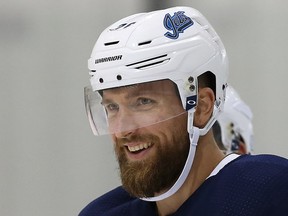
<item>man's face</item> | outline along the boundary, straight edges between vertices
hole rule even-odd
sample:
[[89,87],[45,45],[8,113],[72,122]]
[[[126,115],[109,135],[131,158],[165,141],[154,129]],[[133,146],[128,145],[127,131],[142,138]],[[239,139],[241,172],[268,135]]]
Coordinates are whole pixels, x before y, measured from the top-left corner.
[[106,110],[109,126],[115,146],[115,151],[119,162],[121,179],[124,188],[131,194],[137,197],[151,197],[158,193],[163,193],[173,185],[179,176],[185,164],[189,149],[189,142],[187,130],[187,115],[181,104],[179,97],[176,92],[176,88],[172,82],[167,79],[162,81],[152,82],[135,86],[131,86],[107,90],[103,91],[103,104]]

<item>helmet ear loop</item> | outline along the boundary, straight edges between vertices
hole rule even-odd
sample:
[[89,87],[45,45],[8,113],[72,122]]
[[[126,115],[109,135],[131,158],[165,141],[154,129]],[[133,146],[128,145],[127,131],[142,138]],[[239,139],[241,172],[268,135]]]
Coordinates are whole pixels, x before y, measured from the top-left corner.
[[195,109],[195,107],[190,110],[188,110],[187,128],[188,134],[189,132],[190,145],[196,148],[200,134],[200,130],[199,128],[194,126],[193,124]]
[[[186,98],[186,111],[188,112],[187,123],[187,132],[189,133],[190,145],[195,147],[196,148],[198,140],[200,135],[199,130],[199,128],[194,126],[194,117],[196,109],[198,102],[198,92],[199,94],[198,87],[198,79],[194,79],[192,76],[188,77],[189,89],[189,90],[195,94]],[[189,98],[193,98],[194,103],[193,106],[191,106]]]
[[199,129],[200,131],[200,135],[202,136],[204,135],[210,130],[217,119],[219,115],[222,112],[219,109],[219,108],[221,101],[219,104],[219,101],[215,100],[213,108],[213,114],[210,118],[206,125],[204,127]]

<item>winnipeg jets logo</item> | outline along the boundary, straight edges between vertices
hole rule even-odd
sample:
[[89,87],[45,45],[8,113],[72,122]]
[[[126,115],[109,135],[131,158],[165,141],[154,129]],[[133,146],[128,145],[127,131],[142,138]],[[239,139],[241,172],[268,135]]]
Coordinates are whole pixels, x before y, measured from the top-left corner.
[[[191,19],[191,18],[183,14],[186,12],[182,11],[178,11],[177,13],[176,11],[172,17],[169,13],[166,14],[164,18],[163,23],[166,29],[169,30],[169,31],[164,34],[167,37],[171,39],[177,39],[179,36],[179,34],[185,32],[183,31],[194,24],[194,23]],[[170,32],[171,31],[173,32]]]

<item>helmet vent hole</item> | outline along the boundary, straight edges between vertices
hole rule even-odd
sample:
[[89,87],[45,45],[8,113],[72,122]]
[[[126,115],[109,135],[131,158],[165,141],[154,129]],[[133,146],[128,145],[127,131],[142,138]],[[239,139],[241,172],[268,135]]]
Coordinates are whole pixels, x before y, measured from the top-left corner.
[[104,43],[105,46],[109,46],[118,44],[120,42],[118,41],[114,41],[110,42]]
[[103,78],[100,78],[99,81],[101,83],[105,82],[104,81]]
[[147,41],[139,43],[138,42],[138,46],[146,45],[151,43],[153,41],[149,40],[151,41]]
[[122,76],[121,75],[117,75],[117,80],[122,80]]

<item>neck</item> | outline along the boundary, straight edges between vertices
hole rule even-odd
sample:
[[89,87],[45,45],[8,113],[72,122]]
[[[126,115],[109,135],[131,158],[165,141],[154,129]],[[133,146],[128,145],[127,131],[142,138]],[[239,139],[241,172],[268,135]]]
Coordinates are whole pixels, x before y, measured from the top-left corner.
[[159,216],[164,216],[169,215],[177,211],[178,208],[196,191],[210,174],[220,161],[225,157],[221,150],[217,146],[214,140],[213,135],[210,130],[205,136],[200,137],[197,147],[192,167],[187,178],[181,188],[174,194],[166,199],[156,202]]

